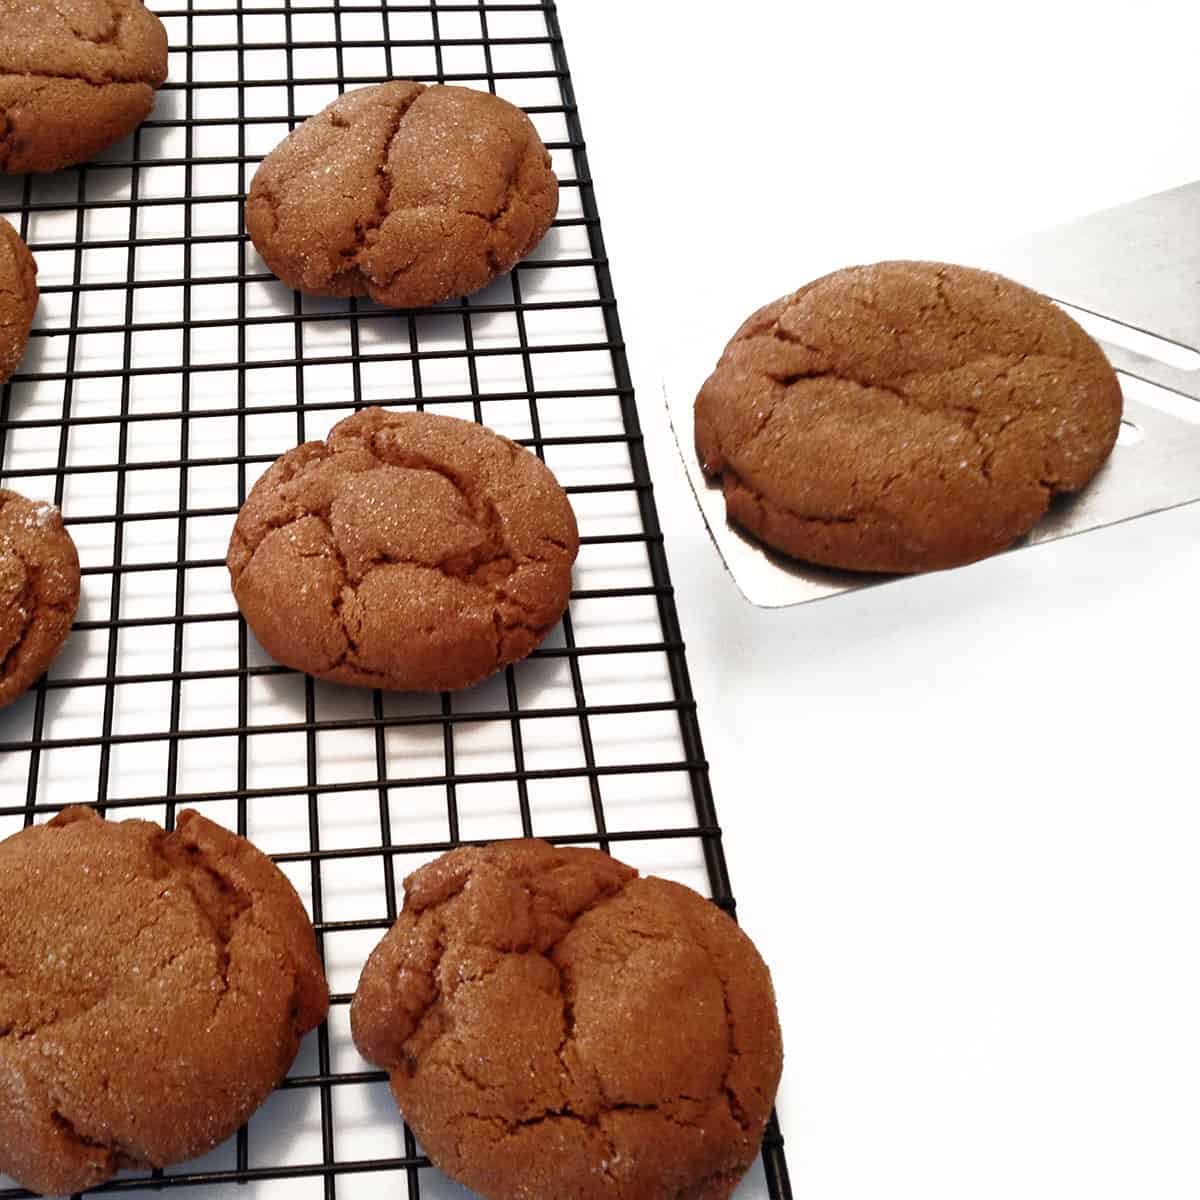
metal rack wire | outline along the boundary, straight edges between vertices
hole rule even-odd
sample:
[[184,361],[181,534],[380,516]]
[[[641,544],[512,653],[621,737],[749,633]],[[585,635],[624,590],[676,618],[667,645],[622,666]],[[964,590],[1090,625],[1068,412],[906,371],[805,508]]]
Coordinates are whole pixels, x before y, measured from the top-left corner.
[[[404,874],[460,842],[528,834],[609,849],[636,866],[689,883],[734,909],[577,109],[554,4],[365,0],[213,4],[159,11],[171,40],[170,77],[152,117],[130,140],[77,170],[0,181],[0,200],[37,256],[42,300],[26,362],[0,397],[0,458],[5,486],[59,503],[81,553],[84,598],[68,650],[26,698],[0,713],[0,837],[74,802],[92,802],[115,817],[146,816],[170,825],[185,804],[237,829],[274,856],[309,904],[335,996],[330,1021],[309,1040],[286,1083],[238,1136],[202,1160],[146,1176],[123,1175],[102,1190],[249,1187],[252,1194],[448,1197],[464,1194],[433,1170],[393,1111],[381,1072],[363,1070],[349,1039],[347,1006],[364,957],[395,917]],[[425,407],[482,421],[540,453],[568,488],[583,534],[570,614],[532,658],[466,693],[433,697],[369,693],[317,683],[268,661],[236,614],[222,561],[231,525],[250,484],[280,452],[370,403]],[[553,155],[563,194],[558,221],[532,259],[478,295],[431,310],[390,313],[363,302],[303,299],[272,279],[243,234],[243,199],[257,162],[288,130],[346,88],[395,77],[488,87],[529,111]],[[774,1198],[791,1196],[781,1138],[772,1121],[756,1186]],[[26,1194],[0,1185],[0,1199]]]

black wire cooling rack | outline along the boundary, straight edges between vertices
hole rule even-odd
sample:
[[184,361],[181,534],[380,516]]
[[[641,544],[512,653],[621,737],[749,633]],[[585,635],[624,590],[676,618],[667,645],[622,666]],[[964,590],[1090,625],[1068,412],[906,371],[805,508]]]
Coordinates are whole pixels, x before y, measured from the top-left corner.
[[[37,256],[42,300],[26,362],[0,397],[0,446],[4,486],[60,504],[82,555],[83,600],[70,643],[45,680],[0,715],[0,836],[76,802],[168,824],[186,804],[240,831],[274,856],[309,903],[335,998],[329,1021],[307,1042],[289,1078],[244,1131],[204,1159],[150,1175],[123,1175],[102,1190],[223,1189],[234,1182],[258,1195],[447,1198],[465,1194],[431,1168],[391,1105],[383,1073],[365,1070],[349,1039],[348,1004],[363,960],[396,915],[401,878],[421,863],[459,843],[526,834],[609,849],[640,868],[691,883],[732,912],[733,903],[578,115],[554,4],[344,2],[227,4],[161,10],[171,43],[170,76],[149,122],[96,162],[49,176],[0,180],[0,200]],[[427,698],[327,686],[274,665],[247,634],[233,605],[223,561],[232,521],[248,488],[276,455],[368,403],[425,407],[482,421],[540,453],[569,490],[583,537],[569,616],[531,659],[464,693]],[[303,299],[272,279],[243,234],[243,198],[258,160],[294,126],[346,88],[396,77],[486,87],[527,109],[552,153],[562,187],[559,220],[531,259],[475,297],[435,309],[392,314],[367,303]],[[773,1121],[747,1193],[791,1197],[781,1138]]]

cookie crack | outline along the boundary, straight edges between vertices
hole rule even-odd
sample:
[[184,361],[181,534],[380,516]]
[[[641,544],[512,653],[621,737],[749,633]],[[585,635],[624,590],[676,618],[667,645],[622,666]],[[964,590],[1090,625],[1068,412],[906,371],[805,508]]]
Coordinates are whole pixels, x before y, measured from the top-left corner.
[[495,640],[495,644],[493,654],[495,663],[502,661],[505,626],[498,605],[493,607],[492,616],[492,622]]
[[244,914],[253,910],[253,897],[209,861],[200,847],[193,845],[177,848],[170,834],[164,834],[155,841],[155,852],[190,894],[198,912],[202,914],[209,924],[216,953],[222,996],[230,990],[229,972],[231,959],[230,948],[235,927]]
[[[462,1117],[492,1125],[499,1129],[505,1137],[516,1136],[523,1130],[559,1120],[575,1122],[602,1133],[609,1144],[610,1162],[618,1157],[614,1138],[605,1126],[606,1119],[621,1113],[656,1113],[682,1129],[694,1130],[701,1126],[701,1118],[689,1120],[674,1108],[681,1104],[693,1104],[707,1108],[714,1102],[715,1097],[694,1097],[684,1093],[657,1101],[647,1102],[618,1101],[606,1103],[594,1114],[579,1113],[568,1105],[545,1109],[533,1116],[511,1119],[496,1115],[470,1111],[462,1113]],[[481,1084],[462,1069],[461,1065],[455,1065],[455,1073],[478,1091],[490,1091],[487,1085]],[[749,1127],[741,1125],[745,1132]]]
[[[99,89],[116,85],[142,85],[153,89],[157,87],[156,77],[140,74],[129,74],[116,70],[108,70],[97,73],[95,77],[89,77],[82,74],[56,71],[48,69],[35,69],[23,68],[18,71],[5,69],[0,63],[0,79],[30,79],[59,80],[81,83],[89,87]],[[47,85],[41,85],[33,94],[38,94]]]
[[[473,1112],[462,1114],[467,1118],[499,1129],[502,1140],[518,1137],[523,1130],[558,1121],[563,1121],[580,1124],[592,1130],[604,1139],[607,1149],[598,1164],[599,1173],[611,1184],[618,1200],[624,1195],[620,1179],[611,1170],[620,1160],[621,1156],[613,1136],[602,1122],[602,1113],[591,1118],[575,1112],[567,1106],[557,1109],[549,1109],[535,1116],[511,1122],[499,1117]],[[461,1162],[462,1156],[461,1144],[457,1152]]]
[[[311,518],[320,521],[326,530],[327,543],[318,550],[297,555],[299,560],[332,559],[341,577],[331,604],[333,616],[341,630],[346,645],[326,669],[332,671],[350,663],[358,670],[371,674],[368,669],[360,666],[357,660],[359,650],[345,613],[346,592],[356,593],[356,585],[352,582],[347,562],[333,530],[328,509],[309,509],[299,505],[295,511],[284,515],[282,520],[273,519],[267,522],[264,534],[283,529],[302,520]],[[251,550],[243,571],[249,566],[262,543],[262,538]],[[244,544],[249,546],[248,540],[243,540]]]
[[567,1085],[575,1083],[575,1076],[565,1057],[568,1046],[574,1041],[576,1024],[575,1019],[573,986],[567,965],[561,962],[556,954],[551,951],[545,955],[557,972],[562,1003],[562,1013],[563,1031],[555,1052],[563,1077],[562,1092],[565,1106]]
[[946,288],[944,269],[938,269],[934,276],[934,285],[938,303],[951,319],[956,319],[959,314],[950,301]]
[[22,563],[26,573],[26,582],[20,594],[15,601],[16,606],[24,615],[20,630],[16,639],[0,661],[0,682],[7,679],[9,672],[22,649],[37,620],[41,607],[36,602],[36,581],[38,574],[37,568],[17,552],[14,546],[11,553]]
[[554,910],[558,919],[566,923],[567,927],[540,952],[547,958],[555,951],[572,931],[580,920],[600,907],[618,898],[638,876],[630,876],[614,883],[602,886],[601,890],[582,908],[569,918],[559,909]]
[[[366,570],[356,584],[348,578],[347,586],[354,590],[375,567],[386,565],[409,565],[436,572],[444,576],[487,590],[491,585],[475,577],[488,567],[511,556],[502,551],[482,558],[471,554],[463,556],[452,555],[432,564],[424,559],[408,557],[385,550],[372,557]],[[318,554],[305,554],[303,557],[322,557]]]
[[[0,168],[7,170],[8,165],[12,155],[12,140],[16,132],[15,126],[8,119],[8,108],[0,105]],[[49,84],[35,85],[26,97],[26,101],[40,95]],[[5,77],[0,73],[0,78]]]
[[727,1031],[727,1048],[728,1058],[726,1068],[721,1081],[721,1091],[729,1108],[730,1114],[734,1120],[744,1132],[750,1132],[751,1124],[744,1108],[731,1083],[731,1077],[740,1054],[737,1048],[734,1015],[729,999],[728,981],[718,966],[707,946],[701,944],[701,948],[708,958],[721,988]]
[[813,369],[784,375],[777,375],[767,372],[766,377],[786,388],[790,388],[803,381],[815,380],[831,378],[856,385],[866,390],[879,391],[895,396],[905,403],[914,403],[911,397],[900,388],[893,384],[882,382],[867,382],[835,369]]
[[101,1165],[103,1170],[113,1172],[123,1166],[133,1166],[142,1165],[116,1141],[107,1142],[98,1140],[82,1133],[62,1110],[56,1106],[50,1111],[50,1119],[58,1131],[78,1146],[91,1151],[98,1151],[105,1156]]
[[[761,507],[781,512],[798,521],[823,525],[853,525],[864,517],[875,514],[867,508],[844,514],[814,513],[805,513],[770,499],[754,487],[735,469],[726,462],[718,475],[724,483],[730,480],[753,498]],[[892,484],[897,481],[893,477]]]
[[[444,1008],[442,987],[439,975],[441,964],[446,952],[443,924],[435,920],[432,960],[425,969],[433,988],[432,996],[410,1020],[412,1031],[400,1046],[401,1064],[394,1069],[404,1069],[410,1076],[414,1074],[418,1066],[415,1054],[409,1048],[411,1041],[420,1034],[421,1029],[429,1018],[436,1013],[440,1016]],[[403,970],[403,966],[398,964],[397,975]],[[452,895],[458,895],[459,888]]]
[[490,270],[498,274],[505,270],[504,262],[494,246],[500,225],[507,216],[520,192],[520,180],[524,159],[524,155],[515,164],[507,177],[503,194],[497,207],[490,212],[468,209],[457,210],[463,215],[477,218],[486,222],[489,227],[489,240],[485,253]]
[[[356,261],[391,213],[391,199],[394,186],[394,179],[389,163],[392,145],[398,135],[405,116],[424,92],[423,88],[396,106],[383,146],[381,158],[376,167],[376,176],[381,185],[377,195],[374,213],[368,219],[355,221],[355,244],[341,251],[341,256],[352,261],[351,269],[369,277]],[[351,128],[351,123],[340,118],[340,114],[330,113],[331,124],[338,128]]]
[[[513,953],[537,953],[551,964],[558,974],[560,995],[563,999],[564,1032],[559,1048],[560,1056],[574,1036],[574,1013],[567,1009],[566,979],[554,952],[582,917],[621,894],[631,880],[627,879],[603,889],[570,918],[558,907],[552,905],[553,914],[567,927],[540,950],[535,951],[530,947],[507,949],[487,943],[481,947],[502,955]],[[418,1064],[407,1048],[435,1009],[444,1009],[466,980],[459,978],[447,991],[442,988],[438,973],[446,950],[443,923],[438,919],[435,930],[432,963],[421,968],[433,980],[434,994],[412,1020],[413,1032],[406,1038],[402,1048],[410,1075]],[[430,913],[458,896],[469,884],[474,871],[468,871],[452,892],[440,898],[436,904],[417,911]],[[439,1014],[444,1018],[444,1035],[453,1032],[454,1022],[444,1011]],[[492,971],[485,971],[479,978],[485,977]]]
[[825,352],[822,348],[806,341],[792,331],[784,329],[777,320],[772,327],[764,332],[750,335],[754,337],[766,336],[786,344],[800,346],[814,354],[819,355]]
[[379,432],[373,432],[368,439],[368,448],[380,464],[402,469],[425,471],[438,475],[450,483],[467,504],[474,516],[479,518],[481,508],[490,508],[490,518],[495,519],[494,504],[480,499],[480,490],[473,486],[469,480],[461,476],[443,463],[402,447],[381,446]]
[[[1037,351],[1005,356],[1010,361],[992,378],[992,386],[1008,385],[1008,406],[1017,408],[996,429],[982,433],[977,426],[983,410],[977,405],[968,403],[945,405],[925,405],[905,387],[883,381],[868,382],[837,368],[817,368],[785,374],[763,372],[765,378],[787,389],[808,380],[833,379],[871,391],[879,391],[896,397],[905,406],[932,417],[944,417],[970,438],[979,456],[974,468],[989,486],[992,481],[991,471],[1002,435],[1008,427],[1034,410],[1032,405],[1019,403],[1009,377],[1014,370],[1030,361],[1050,357]],[[743,453],[768,427],[777,410],[774,404],[759,415],[754,429],[738,444],[735,453]],[[771,500],[771,506],[798,520],[818,520],[824,523],[848,521],[854,518],[801,513]],[[718,476],[731,473],[745,490],[763,503],[763,494],[747,485],[745,479],[729,466],[728,455],[719,447],[725,460],[722,469],[712,473]],[[903,473],[890,477],[877,493],[877,499],[882,498]],[[794,341],[777,324],[769,333],[786,341]],[[925,378],[927,373],[914,373],[903,377],[906,382]],[[981,363],[983,355],[966,360],[963,366]],[[955,312],[945,300],[949,312]]]
[[[437,571],[465,582],[489,586],[473,578],[477,573],[499,561],[511,559],[515,568],[525,557],[515,554],[503,537],[501,521],[494,501],[444,464],[410,451],[379,447],[373,434],[368,442],[368,449],[377,461],[371,470],[384,466],[430,472],[444,478],[464,500],[472,518],[487,536],[490,545],[485,548],[483,555],[469,554],[460,559],[451,554],[436,563],[384,551],[375,557],[370,566],[385,563],[416,566]],[[267,535],[308,517],[317,518],[325,525],[331,549],[341,568],[345,585],[355,590],[365,576],[356,580],[352,576],[332,526],[332,507],[335,497],[331,497],[328,503],[318,507],[311,507],[300,502],[264,522],[262,534],[254,543],[235,528],[234,535],[252,559]],[[280,482],[285,484],[303,476],[310,463],[317,464],[325,461],[325,455],[305,463]],[[324,557],[322,550],[299,556],[306,558]]]
[[97,36],[93,36],[81,29],[74,23],[70,14],[66,12],[57,4],[53,6],[56,12],[78,40],[87,42],[94,45],[111,45],[117,43],[121,20],[123,15],[110,0],[107,6],[109,11],[109,26]]
[[[506,580],[496,586],[497,598],[492,614],[493,624],[501,638],[507,633],[522,631],[539,638],[543,637],[562,618],[556,617],[547,623],[535,619],[528,604],[518,597],[511,594],[505,587]],[[505,605],[517,610],[516,616],[507,615],[501,610]]]
[[[843,369],[826,367],[808,369],[782,374],[763,371],[766,378],[787,388],[809,379],[831,378],[854,384],[865,389],[882,391],[928,415],[953,413],[968,414],[970,418],[963,421],[964,426],[972,425],[980,410],[974,405],[924,405],[906,388],[889,381],[866,381]],[[800,346],[819,357],[829,352],[810,343],[779,324],[789,308],[785,308],[767,329],[746,335],[744,342],[764,335],[787,344]],[[1004,368],[995,375],[994,384],[1006,383],[1012,370],[1030,360],[1057,356],[1043,354],[1045,331],[1038,329],[1033,351],[999,356],[1009,360]],[[960,313],[951,302],[946,287],[944,270],[935,274],[936,303],[920,310],[927,313],[941,307],[953,321],[958,319]],[[987,323],[971,322],[970,327],[957,330],[950,339],[955,343],[985,327]],[[967,367],[997,355],[985,349],[963,360],[960,367]],[[878,306],[868,297],[859,297],[858,302],[868,313],[878,314]],[[945,372],[918,372],[903,376],[904,380],[919,380]],[[768,412],[746,444],[765,426],[772,413]],[[892,330],[894,336],[901,336],[907,330]],[[1029,411],[1028,406],[1022,406],[1022,412]],[[791,298],[797,300],[801,292]],[[1010,389],[1009,400],[1014,398]]]
[[517,163],[509,174],[505,184],[504,192],[497,207],[491,212],[463,208],[456,210],[462,215],[476,217],[494,226],[506,216],[518,192],[519,177],[521,164]]

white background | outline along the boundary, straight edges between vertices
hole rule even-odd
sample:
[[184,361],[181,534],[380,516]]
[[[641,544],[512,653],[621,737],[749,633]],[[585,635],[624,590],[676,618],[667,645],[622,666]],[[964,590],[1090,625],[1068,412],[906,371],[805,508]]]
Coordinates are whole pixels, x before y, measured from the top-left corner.
[[1007,555],[979,565],[773,613],[749,608],[724,572],[691,499],[663,409],[660,381],[685,364],[709,363],[750,310],[829,268],[888,256],[942,256],[1200,177],[1200,16],[1187,0],[1153,3],[685,3],[561,0],[560,10],[646,434],[740,918],[773,966],[788,1057],[779,1105],[797,1197],[1193,1197],[1200,1193],[1199,837],[1193,698],[1199,673],[1200,505]]
[[[1200,975],[1196,952],[1200,842],[1190,716],[1200,660],[1194,617],[1200,592],[1200,505],[948,572],[775,613],[750,609],[724,572],[694,506],[667,423],[660,382],[690,373],[697,385],[740,320],[756,306],[839,264],[902,255],[953,257],[983,243],[1200,177],[1200,33],[1191,3],[942,5],[561,0],[561,14],[640,403],[740,915],[775,971],[788,1052],[780,1106],[797,1197],[1190,1197],[1200,1196]],[[147,735],[113,751],[107,798],[163,793],[171,685],[122,683],[106,718],[103,682],[114,643],[119,676],[165,671],[174,650],[175,569],[129,577],[122,615],[167,617],[109,644],[110,575],[89,574],[81,616],[100,627],[77,632],[50,676],[91,682],[47,693],[48,728],[65,743],[40,759],[40,799],[95,797],[101,735]],[[251,836],[272,853],[308,849],[305,733],[258,730],[302,720],[304,681],[267,674],[247,687],[255,735],[247,738],[248,786],[294,792],[297,802],[250,805]],[[68,338],[40,337],[26,369],[49,374],[15,386],[5,470],[54,464]],[[80,362],[102,375],[74,394],[70,451],[73,464],[116,461],[122,342],[95,330],[79,339]],[[317,1089],[278,1091],[251,1124],[250,1165],[309,1167],[323,1155]],[[44,331],[69,324],[76,235],[75,176],[38,183],[60,199],[36,216]],[[343,1161],[402,1153],[401,1128],[383,1087],[343,1085],[331,1096],[334,1149]],[[385,318],[362,318],[365,361],[306,365],[305,400],[344,400],[356,369],[371,400],[397,396],[396,370],[368,357],[392,346]],[[610,829],[687,825],[690,795],[650,796],[655,773],[603,785]],[[378,868],[335,857],[322,866],[326,920],[383,916]],[[648,655],[581,658],[590,703],[654,698]],[[591,720],[597,752],[618,763],[637,753],[677,756],[675,722]],[[333,792],[318,816],[324,849],[378,842],[378,796]],[[220,791],[236,785],[231,739],[181,742],[181,791]],[[316,753],[320,783],[375,778],[374,737],[321,732]],[[196,206],[193,231],[222,235],[190,264],[194,277],[238,272],[236,205]],[[510,772],[514,750],[506,720],[455,729],[457,770]],[[389,730],[388,769],[400,779],[442,771],[441,725]],[[193,330],[195,361],[237,361],[238,343],[225,284],[192,287],[191,317],[224,320],[221,345]],[[395,788],[395,826],[407,840],[445,839],[445,793]],[[519,833],[513,796],[458,788],[464,837]],[[536,834],[584,829],[591,800],[556,781],[530,797]],[[196,131],[193,152],[226,157],[195,171],[195,193],[237,192],[230,123]],[[183,646],[183,670],[237,663],[236,621],[193,624]],[[237,708],[236,670],[184,695],[188,727],[228,727]],[[173,561],[177,524],[149,519],[124,525],[125,562]],[[525,722],[526,766],[582,762],[575,731]],[[377,929],[325,937],[334,990],[350,992]],[[129,460],[165,462],[181,454],[179,421],[144,421],[130,431]],[[75,473],[66,480],[67,515],[112,513],[114,472]],[[126,474],[125,507],[155,513],[176,503],[178,477],[142,469]],[[572,703],[565,658],[526,663],[518,678],[540,704]],[[220,565],[187,572],[189,613],[228,612],[228,582]],[[695,843],[654,840],[619,851],[645,869],[685,874]],[[189,469],[189,504],[227,508],[237,480],[231,466]],[[249,414],[249,453],[272,455],[297,437],[291,415]],[[191,375],[192,416],[228,407],[236,371]],[[189,555],[220,562],[232,517],[189,522]],[[171,409],[178,369],[130,385],[131,412]],[[266,323],[248,335],[248,358],[269,361],[295,352],[292,326]],[[317,718],[370,717],[369,695],[317,685]],[[600,601],[572,605],[576,638],[611,644],[615,617]],[[586,532],[609,532],[632,493],[601,493],[578,505]],[[191,420],[191,455],[229,455],[231,418]],[[405,1185],[398,1171],[341,1175],[339,1196],[390,1196]],[[305,355],[349,355],[347,325],[337,320],[305,327]],[[264,153],[286,130],[283,86],[258,100],[281,120],[249,128],[247,153]],[[83,253],[86,279],[124,281],[129,257],[122,247]],[[86,563],[112,563],[112,524],[73,524]],[[83,240],[128,237],[128,207],[90,209]],[[252,402],[286,403],[297,383],[256,368],[246,373]],[[292,313],[292,293],[268,280],[246,287],[251,313]],[[328,1030],[334,1070],[361,1071],[340,1005]],[[579,589],[614,582],[608,547],[591,546],[575,573]],[[179,196],[183,167],[143,166],[140,197]],[[178,237],[183,210],[164,205],[138,214],[138,235]],[[178,279],[184,264],[160,247],[136,256],[139,279]],[[188,147],[181,126],[143,134],[142,154],[177,160]],[[194,116],[235,118],[233,87],[196,92]],[[521,271],[540,299],[566,298],[570,271]],[[553,462],[567,484],[611,480],[614,463]],[[0,740],[30,738],[34,697],[5,709]],[[245,1189],[256,1196],[320,1193],[316,1172]],[[461,393],[465,386],[445,358],[425,362],[427,392]],[[166,287],[134,292],[136,320],[168,320]],[[622,615],[621,638],[658,637],[651,605]],[[196,38],[228,45],[238,33],[232,14],[199,22]],[[0,755],[0,787],[24,787],[29,752]],[[160,337],[134,346],[140,364],[176,362],[180,349]],[[236,55],[204,52],[192,65],[236,83]],[[394,49],[396,73],[432,71],[428,48]],[[578,227],[557,231],[538,254],[575,258]],[[279,42],[278,17],[247,17],[248,38]],[[129,179],[90,170],[97,195],[126,196]],[[499,677],[460,703],[506,708]],[[334,85],[298,89],[298,113],[324,105]],[[454,340],[436,313],[419,326],[429,345]],[[422,1196],[462,1195],[433,1172],[423,1173]],[[230,1142],[187,1170],[232,1167]],[[182,115],[183,92],[162,93],[157,116]],[[282,80],[288,64],[254,56],[253,71]],[[334,411],[309,410],[305,435],[322,434]],[[418,712],[422,698],[388,697],[388,714]],[[87,301],[84,325],[124,320]],[[339,64],[304,58],[303,71],[332,78]],[[516,334],[493,321],[489,345],[512,345]],[[750,1177],[738,1198],[762,1200],[762,1177]],[[537,106],[541,100],[509,81],[510,99]],[[312,1038],[294,1073],[316,1070]],[[54,482],[20,475],[30,495]],[[650,801],[683,806],[664,819]]]

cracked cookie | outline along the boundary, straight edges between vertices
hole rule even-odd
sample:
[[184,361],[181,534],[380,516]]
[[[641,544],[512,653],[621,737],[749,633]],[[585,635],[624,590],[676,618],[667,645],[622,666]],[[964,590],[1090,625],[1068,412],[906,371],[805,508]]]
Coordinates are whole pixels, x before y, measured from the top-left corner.
[[526,840],[451,851],[408,877],[403,910],[364,968],[351,1009],[352,1034],[362,1056],[388,1070],[394,1099],[425,1151],[443,1171],[490,1200],[572,1196],[580,1200],[726,1200],[757,1154],[782,1070],[782,1044],[769,972],[748,937],[720,909],[687,887],[638,873],[599,851]]
[[357,686],[430,691],[461,689],[528,655],[560,619],[568,601],[579,536],[570,503],[550,471],[534,454],[478,424],[445,416],[370,408],[337,423],[325,442],[308,442],[285,453],[255,484],[235,523],[227,558],[235,598],[247,622],[269,654],[279,662],[321,678]]
[[87,160],[130,133],[148,116],[167,73],[167,37],[161,21],[138,0],[0,0],[0,171],[13,174],[51,171]]
[[289,286],[311,295],[366,296],[391,307],[418,307],[474,292],[507,271],[533,250],[551,225],[557,210],[558,188],[548,154],[531,122],[521,110],[492,94],[459,87],[394,81],[351,91],[299,126],[265,158],[254,177],[246,205],[246,225],[253,243],[271,271]]
[[[34,502],[14,492],[0,488],[0,708],[16,700],[38,679],[59,653],[71,629],[80,596],[80,573],[76,546],[64,527],[59,509],[50,504]],[[3,959],[0,955],[0,981],[3,977]]]
[[1119,432],[1122,401],[1118,380],[1100,349],[1078,324],[1044,297],[1003,277],[974,269],[927,262],[886,262],[836,271],[757,311],[737,332],[695,401],[695,447],[706,475],[720,479],[729,519],[787,555],[828,566],[874,572],[915,572],[964,564],[1004,549],[1040,520],[1054,496],[1082,489],[1105,463]]
[[171,834],[148,821],[105,822],[94,810],[77,806],[0,842],[0,1123],[0,1169],[31,1190],[59,1196],[99,1184],[124,1167],[162,1166],[202,1154],[239,1129],[287,1073],[304,1035],[325,1017],[328,995],[311,924],[298,897],[283,874],[250,843],[191,811],[182,811]]
[[0,217],[0,384],[6,383],[15,371],[25,353],[39,294],[36,283],[37,268],[35,260],[22,238],[8,221]]

